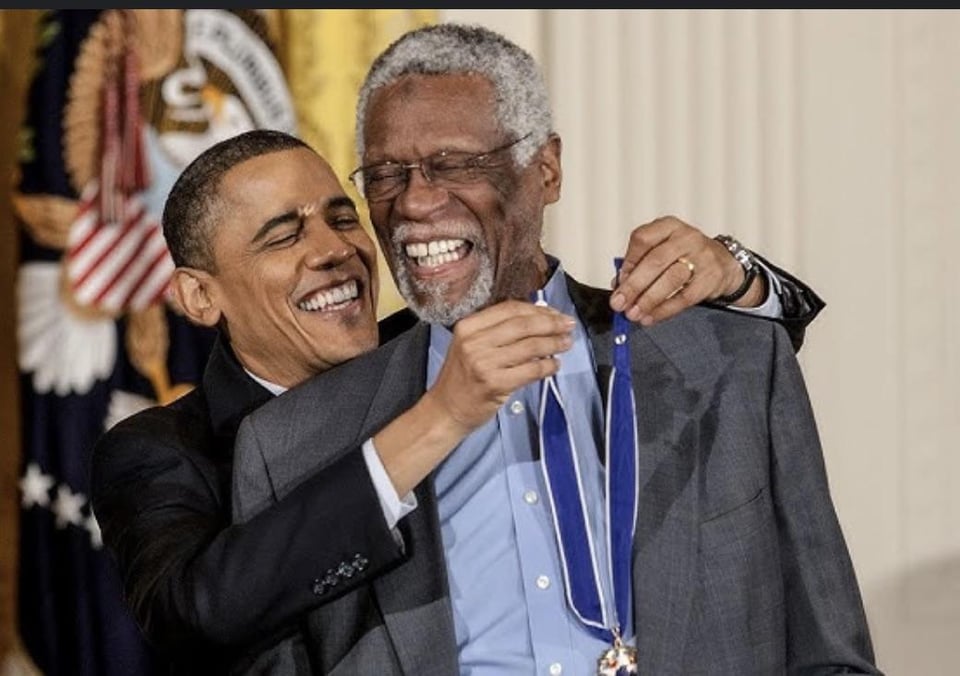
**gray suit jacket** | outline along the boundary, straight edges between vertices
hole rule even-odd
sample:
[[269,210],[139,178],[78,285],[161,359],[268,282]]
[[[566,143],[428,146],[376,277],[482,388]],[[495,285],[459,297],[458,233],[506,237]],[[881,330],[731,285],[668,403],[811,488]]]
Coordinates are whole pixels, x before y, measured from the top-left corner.
[[[832,503],[819,441],[802,376],[786,332],[776,323],[714,308],[697,307],[653,328],[633,327],[631,337],[633,380],[638,406],[640,500],[633,554],[635,624],[641,674],[692,674],[877,673],[857,582]],[[295,673],[294,664],[313,673],[441,675],[457,674],[457,653],[436,506],[431,481],[418,486],[419,507],[400,523],[407,552],[400,563],[371,579],[344,580],[323,590],[297,638],[263,654],[255,672]],[[315,378],[263,406],[244,420],[237,437],[233,499],[235,518],[243,522],[346,453],[356,453],[361,443],[416,401],[425,388],[428,327],[422,323],[375,351]],[[600,382],[605,382],[611,363],[611,317],[604,291],[585,287],[568,278],[571,295],[592,342]]]

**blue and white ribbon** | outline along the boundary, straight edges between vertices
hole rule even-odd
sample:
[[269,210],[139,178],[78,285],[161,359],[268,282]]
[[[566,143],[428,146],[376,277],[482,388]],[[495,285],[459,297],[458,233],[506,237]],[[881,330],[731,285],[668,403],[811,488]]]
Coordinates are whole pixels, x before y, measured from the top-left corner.
[[[632,386],[628,335],[631,323],[620,313],[615,313],[613,324],[613,366],[609,381],[605,423],[605,505],[604,524],[608,556],[606,562],[600,562],[590,525],[583,487],[583,478],[574,441],[555,376],[546,377],[542,386],[540,408],[540,441],[541,465],[548,491],[560,554],[567,600],[573,612],[595,637],[613,643],[619,640],[622,627],[629,615],[631,600],[631,552],[636,523],[639,486],[637,454],[636,403]],[[606,575],[613,593],[612,618],[604,594],[600,575]],[[541,291],[536,303],[546,305]],[[618,276],[622,259],[615,259]]]

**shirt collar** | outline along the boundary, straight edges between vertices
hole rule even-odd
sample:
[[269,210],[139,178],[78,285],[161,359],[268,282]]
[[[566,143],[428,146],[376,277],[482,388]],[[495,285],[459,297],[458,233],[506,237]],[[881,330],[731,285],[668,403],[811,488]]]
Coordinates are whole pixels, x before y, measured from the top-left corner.
[[244,367],[245,372],[254,380],[266,389],[273,395],[277,396],[285,392],[288,388],[277,384],[262,378],[256,375]]

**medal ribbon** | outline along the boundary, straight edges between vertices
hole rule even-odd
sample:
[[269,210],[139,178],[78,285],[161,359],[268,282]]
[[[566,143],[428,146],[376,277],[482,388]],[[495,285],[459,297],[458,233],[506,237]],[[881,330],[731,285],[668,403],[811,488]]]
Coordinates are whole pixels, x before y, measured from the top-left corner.
[[[554,375],[544,379],[541,392],[539,433],[542,470],[548,490],[559,548],[568,604],[579,619],[595,637],[613,643],[618,642],[623,623],[629,615],[631,599],[631,553],[636,521],[639,486],[637,455],[636,404],[632,387],[628,338],[630,323],[619,311],[613,317],[613,366],[609,382],[605,421],[605,531],[608,555],[606,565],[599,561],[588,517],[579,462],[572,432],[568,424],[560,391]],[[600,574],[605,574],[612,583],[614,617],[609,617],[601,583]],[[618,276],[622,261],[619,257],[614,261]],[[541,291],[536,302],[545,305]]]

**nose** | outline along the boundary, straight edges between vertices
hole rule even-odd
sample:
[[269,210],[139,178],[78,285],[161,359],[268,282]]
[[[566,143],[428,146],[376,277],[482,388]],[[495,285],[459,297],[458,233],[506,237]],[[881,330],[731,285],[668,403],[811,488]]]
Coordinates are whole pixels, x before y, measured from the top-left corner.
[[412,180],[414,173],[418,173],[426,182],[432,182],[429,169],[425,164],[425,160],[401,165],[405,171],[406,180],[405,182],[408,186],[411,179]]
[[423,219],[445,204],[449,198],[449,193],[447,189],[439,185],[428,177],[428,172],[421,163],[413,163],[404,166],[407,170],[407,179],[404,187],[394,200],[394,208],[406,220],[419,220]]
[[310,269],[327,269],[334,268],[342,264],[357,253],[357,249],[340,231],[332,229],[327,225],[318,223],[307,226],[305,236],[307,240],[305,263]]

